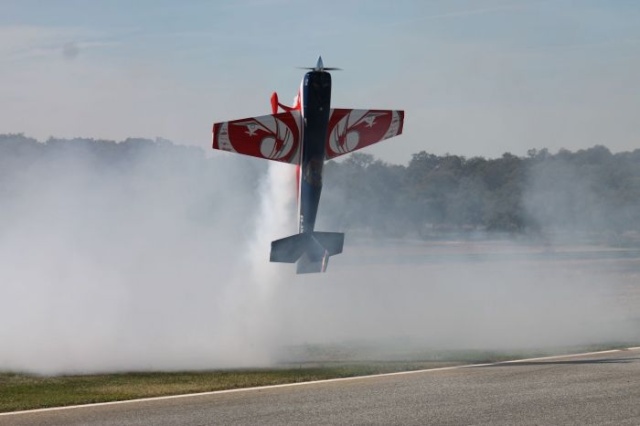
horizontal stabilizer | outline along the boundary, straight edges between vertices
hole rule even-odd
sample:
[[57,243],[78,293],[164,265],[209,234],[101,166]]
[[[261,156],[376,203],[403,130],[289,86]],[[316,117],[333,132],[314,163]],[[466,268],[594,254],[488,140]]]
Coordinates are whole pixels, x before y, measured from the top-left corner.
[[330,256],[342,253],[344,242],[344,234],[333,232],[309,232],[294,235],[271,242],[271,247],[270,262],[294,263],[299,261],[297,269],[298,273],[317,272],[324,272]]

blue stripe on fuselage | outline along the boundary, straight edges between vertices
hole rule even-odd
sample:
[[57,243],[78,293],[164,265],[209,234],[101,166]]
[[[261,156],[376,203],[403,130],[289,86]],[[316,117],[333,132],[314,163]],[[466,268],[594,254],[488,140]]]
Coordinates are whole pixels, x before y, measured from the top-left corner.
[[325,157],[325,143],[330,111],[331,85],[331,76],[328,72],[312,71],[305,75],[302,87],[302,112],[304,125],[300,182],[300,219],[299,232],[310,232],[314,230],[317,213],[322,187],[322,174]]

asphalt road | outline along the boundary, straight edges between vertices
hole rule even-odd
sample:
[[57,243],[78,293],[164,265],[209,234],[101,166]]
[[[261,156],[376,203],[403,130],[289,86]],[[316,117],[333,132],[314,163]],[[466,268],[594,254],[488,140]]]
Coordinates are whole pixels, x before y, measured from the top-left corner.
[[294,424],[341,424],[464,425],[471,424],[514,425],[518,424],[559,425],[615,424],[640,425],[640,348],[577,356],[561,357],[402,374],[230,392],[211,393],[203,395],[23,413],[0,416],[0,425],[224,425],[247,424],[273,425]]

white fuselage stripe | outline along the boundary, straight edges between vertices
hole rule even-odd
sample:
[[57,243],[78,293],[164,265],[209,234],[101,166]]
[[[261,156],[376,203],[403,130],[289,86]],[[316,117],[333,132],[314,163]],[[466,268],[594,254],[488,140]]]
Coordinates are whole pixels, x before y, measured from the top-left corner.
[[300,146],[299,151],[298,172],[297,192],[298,190],[297,199],[297,211],[298,229],[298,233],[302,232],[301,207],[302,201],[301,197],[302,193],[302,187],[303,171],[302,164],[305,141],[305,126],[304,93],[303,87],[304,85],[304,76],[301,82],[298,96],[300,104],[300,113],[301,118],[300,127]]

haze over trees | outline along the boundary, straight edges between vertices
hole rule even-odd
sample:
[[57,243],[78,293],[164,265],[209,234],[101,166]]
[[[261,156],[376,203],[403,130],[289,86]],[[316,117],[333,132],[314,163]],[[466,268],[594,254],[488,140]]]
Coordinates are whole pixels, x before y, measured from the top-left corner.
[[[640,232],[640,149],[614,154],[601,145],[575,152],[561,150],[554,154],[545,149],[531,150],[523,158],[506,152],[500,158],[466,157],[455,155],[438,156],[424,151],[414,154],[407,166],[386,163],[366,153],[356,152],[341,161],[330,161],[325,165],[324,188],[319,214],[319,229],[344,230],[380,237],[411,237],[430,238],[445,233],[503,232],[544,236],[561,233],[590,233],[616,240]],[[46,185],[47,176],[54,177],[64,170],[65,184],[91,186],[91,182],[74,182],[72,170],[82,170],[82,180],[117,182],[120,188],[134,198],[151,186],[172,192],[171,200],[197,186],[202,199],[195,205],[186,206],[189,214],[205,225],[210,212],[215,211],[218,193],[224,190],[224,183],[211,177],[219,175],[220,168],[241,170],[232,176],[249,196],[256,194],[267,162],[245,157],[225,155],[210,155],[200,148],[176,145],[167,140],[129,139],[121,142],[87,139],[50,139],[43,143],[20,134],[0,134],[0,202],[3,207],[0,218],[19,208],[16,201],[25,197],[25,181],[34,186],[33,176],[37,176],[41,185]],[[163,210],[161,194],[156,207]],[[202,186],[211,188],[202,192]],[[80,206],[84,200],[75,200]]]
[[327,186],[339,194],[344,205],[342,222],[346,228],[366,229],[388,235],[417,233],[425,237],[444,231],[467,231],[478,230],[536,234],[567,232],[591,233],[614,236],[640,230],[640,150],[613,154],[605,146],[597,146],[572,153],[564,149],[553,155],[545,149],[529,151],[525,158],[506,153],[501,158],[489,159],[479,157],[467,158],[455,155],[435,156],[424,151],[414,154],[408,166],[389,165],[367,154],[355,153],[341,164],[329,163],[327,169]]

